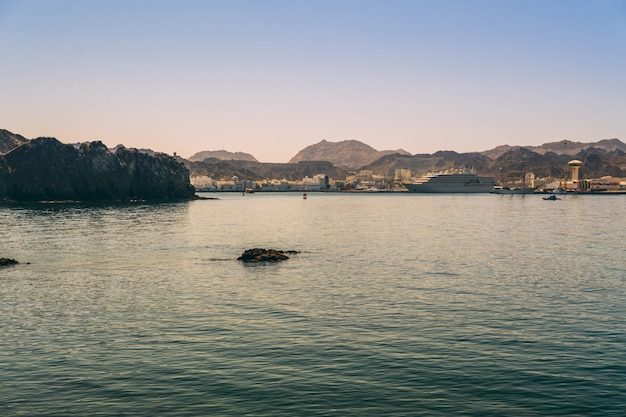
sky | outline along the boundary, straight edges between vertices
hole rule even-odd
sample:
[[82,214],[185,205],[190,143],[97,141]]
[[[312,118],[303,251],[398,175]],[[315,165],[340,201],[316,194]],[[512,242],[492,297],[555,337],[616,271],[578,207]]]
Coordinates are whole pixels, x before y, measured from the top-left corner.
[[303,148],[321,141],[359,140],[379,150],[402,149],[414,154],[450,150],[461,152],[484,151],[500,145],[534,145],[563,140],[590,142],[612,137],[626,141],[626,0],[130,0],[0,0],[0,127],[28,138],[50,135],[65,143],[100,140],[110,147],[120,144],[188,157],[199,151],[220,150],[247,152],[263,162],[286,162]]

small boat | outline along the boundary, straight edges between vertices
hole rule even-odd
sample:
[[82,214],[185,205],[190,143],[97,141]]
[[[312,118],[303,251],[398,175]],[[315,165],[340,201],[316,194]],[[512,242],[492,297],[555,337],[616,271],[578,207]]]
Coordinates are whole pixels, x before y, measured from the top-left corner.
[[535,188],[527,188],[513,187],[499,186],[495,186],[492,192],[495,194],[532,194],[535,192]]
[[560,198],[559,198],[554,194],[551,195],[547,197],[543,197],[543,200],[547,200],[551,201],[560,200]]

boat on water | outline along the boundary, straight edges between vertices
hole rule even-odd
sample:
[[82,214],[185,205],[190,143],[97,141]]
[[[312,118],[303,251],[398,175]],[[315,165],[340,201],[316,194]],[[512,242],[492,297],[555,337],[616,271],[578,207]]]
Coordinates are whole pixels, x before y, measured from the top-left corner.
[[536,190],[533,188],[511,187],[501,186],[494,186],[493,191],[491,191],[495,194],[533,194]]
[[543,200],[553,201],[560,200],[560,198],[559,198],[554,194],[551,195],[547,197],[543,197]]
[[488,193],[492,191],[497,184],[494,177],[488,176],[480,176],[473,172],[466,170],[461,171],[438,173],[429,173],[412,183],[403,183],[409,192],[416,193]]

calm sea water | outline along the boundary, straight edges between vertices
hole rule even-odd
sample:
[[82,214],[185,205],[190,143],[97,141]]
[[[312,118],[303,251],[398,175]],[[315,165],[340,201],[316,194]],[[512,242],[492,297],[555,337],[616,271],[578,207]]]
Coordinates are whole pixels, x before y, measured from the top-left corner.
[[[158,205],[64,205],[0,207],[0,257],[16,258],[23,264],[0,269],[0,415],[7,416],[143,416],[164,415],[187,416],[597,416],[624,415],[626,399],[626,196],[569,196],[551,203],[538,196],[362,194],[310,194],[306,201],[298,194],[259,194],[214,194],[221,199]],[[246,248],[294,249],[302,252],[283,263],[247,266],[235,260]]]

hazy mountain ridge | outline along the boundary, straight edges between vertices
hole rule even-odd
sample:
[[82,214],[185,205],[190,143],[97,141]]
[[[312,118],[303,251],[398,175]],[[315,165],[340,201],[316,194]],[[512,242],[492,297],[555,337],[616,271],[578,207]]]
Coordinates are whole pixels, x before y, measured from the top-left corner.
[[316,144],[308,146],[300,151],[293,157],[289,161],[289,163],[297,163],[303,161],[327,161],[331,162],[335,165],[352,169],[356,169],[375,161],[386,155],[395,154],[411,155],[406,151],[401,149],[397,150],[391,150],[379,151],[364,143],[356,140],[348,140],[337,142],[331,142],[323,140]]
[[574,159],[579,159],[583,164],[580,170],[580,178],[595,178],[606,176],[622,177],[626,176],[626,160],[625,155],[621,150],[609,152],[595,148],[584,149],[575,155],[567,154],[557,154],[553,152],[548,152],[541,154],[525,148],[519,148],[505,153],[494,161],[490,171],[499,181],[510,182],[521,179],[526,172],[531,172],[540,177],[565,178],[569,176],[568,162]]
[[224,150],[220,150],[216,151],[204,151],[198,152],[186,159],[193,162],[200,161],[211,158],[228,161],[233,160],[243,161],[258,162],[258,160],[252,155],[248,153],[242,152],[231,152]]
[[226,161],[215,158],[209,158],[201,161],[187,161],[185,164],[190,173],[190,177],[207,176],[216,179],[229,179],[236,175],[241,180],[247,179],[257,181],[267,179],[285,179],[291,181],[300,180],[306,176],[311,177],[322,173],[336,179],[344,179],[348,174],[348,170],[335,166],[330,161],[302,161],[296,164],[290,163],[269,163],[235,160]]
[[550,147],[542,148],[543,153],[539,153],[525,147],[511,147],[501,146],[497,148],[499,156],[494,159],[489,158],[484,153],[458,153],[451,151],[442,151],[431,154],[419,154],[412,156],[389,155],[363,167],[378,175],[394,176],[395,169],[410,169],[414,175],[420,175],[429,171],[440,171],[454,169],[469,168],[480,174],[492,175],[501,183],[512,183],[520,180],[528,172],[532,172],[538,177],[549,178],[565,178],[569,176],[568,162],[576,158],[583,162],[580,172],[581,178],[595,178],[603,176],[626,177],[626,153],[620,149],[625,145],[619,140],[592,142],[585,147],[579,146],[573,148],[581,150],[575,154],[559,154],[549,151]]
[[6,153],[18,146],[19,146],[27,142],[29,140],[18,134],[15,134],[7,130],[0,129],[0,153]]
[[452,151],[439,151],[433,154],[417,154],[413,156],[396,154],[384,156],[370,164],[364,166],[360,169],[371,170],[374,174],[383,175],[394,178],[396,169],[410,169],[414,175],[420,175],[429,171],[442,171],[454,169],[462,169],[467,168],[475,171],[481,173],[489,172],[493,163],[492,160],[478,152],[468,153],[459,153]]
[[582,142],[575,142],[567,140],[545,143],[539,146],[517,146],[501,145],[494,148],[480,153],[494,160],[506,152],[521,148],[525,148],[539,154],[544,154],[550,152],[557,154],[575,155],[590,148],[600,149],[609,152],[619,150],[626,152],[626,144],[616,138],[611,139],[604,139],[599,141],[586,143]]

